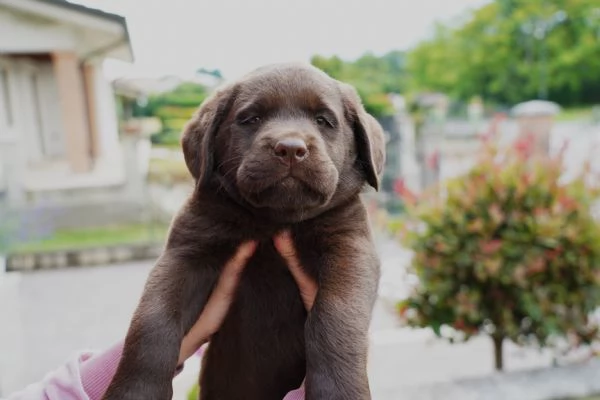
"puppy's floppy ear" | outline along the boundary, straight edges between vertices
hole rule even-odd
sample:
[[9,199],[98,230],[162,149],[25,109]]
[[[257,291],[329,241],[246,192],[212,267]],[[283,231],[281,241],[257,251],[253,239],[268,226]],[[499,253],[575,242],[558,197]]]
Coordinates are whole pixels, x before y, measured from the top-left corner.
[[340,83],[346,115],[352,126],[356,142],[357,160],[358,165],[365,173],[367,183],[375,189],[378,190],[385,162],[385,138],[382,127],[377,120],[365,111],[359,96],[353,87],[344,83]]
[[185,127],[182,137],[181,143],[185,161],[189,170],[199,186],[205,185],[210,181],[214,167],[214,140],[220,126],[226,117],[235,97],[236,86],[229,85],[228,86],[218,89],[205,100]]

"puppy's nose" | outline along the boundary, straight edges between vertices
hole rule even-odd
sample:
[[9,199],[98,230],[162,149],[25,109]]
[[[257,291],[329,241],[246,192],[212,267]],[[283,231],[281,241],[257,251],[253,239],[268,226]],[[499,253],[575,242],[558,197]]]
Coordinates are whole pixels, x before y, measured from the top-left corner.
[[277,142],[274,148],[274,152],[276,156],[286,163],[292,164],[300,162],[304,160],[308,155],[308,150],[306,144],[303,140],[295,138],[290,138],[288,139],[284,139]]

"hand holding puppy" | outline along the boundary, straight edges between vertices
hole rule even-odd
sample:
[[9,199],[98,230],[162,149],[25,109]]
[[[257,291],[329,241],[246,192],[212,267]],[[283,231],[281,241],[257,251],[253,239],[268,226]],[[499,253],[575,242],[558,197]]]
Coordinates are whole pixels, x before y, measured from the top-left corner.
[[[256,242],[245,242],[240,245],[234,255],[225,266],[216,286],[207,303],[196,322],[182,341],[179,358],[179,365],[183,364],[192,355],[205,343],[209,341],[211,336],[218,331],[226,316],[234,297],[242,273],[248,261],[254,253],[256,246]],[[274,244],[278,252],[284,259],[299,288],[300,294],[307,311],[311,309],[316,297],[318,287],[316,282],[304,271],[297,256],[295,247],[289,232],[284,232],[274,237]]]

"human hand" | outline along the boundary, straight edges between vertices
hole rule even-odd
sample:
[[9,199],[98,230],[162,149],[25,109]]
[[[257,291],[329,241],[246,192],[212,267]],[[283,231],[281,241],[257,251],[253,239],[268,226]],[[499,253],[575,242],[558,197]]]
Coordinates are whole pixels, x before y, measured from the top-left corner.
[[[217,332],[226,316],[234,297],[241,274],[249,259],[253,255],[256,248],[256,242],[246,242],[241,245],[231,260],[226,264],[215,288],[197,321],[184,338],[180,347],[179,366],[192,355]],[[307,311],[311,310],[315,300],[318,288],[317,283],[305,272],[298,259],[295,246],[288,231],[286,231],[274,237],[273,241],[277,250],[284,259],[292,275],[298,286],[303,303]]]
[[183,339],[181,344],[178,365],[181,365],[188,358],[196,352],[204,343],[208,342],[211,336],[218,331],[226,316],[233,299],[243,270],[256,248],[257,242],[245,242],[240,245],[234,255],[226,264],[219,278],[216,286],[200,315],[197,321]]
[[[284,259],[299,289],[301,297],[307,311],[310,312],[315,301],[318,289],[318,285],[316,281],[305,272],[298,258],[294,244],[289,231],[285,231],[274,237],[274,244],[277,250]],[[284,400],[291,399],[304,398],[304,380],[299,388],[289,393]]]
[[299,289],[301,297],[307,311],[311,310],[317,294],[318,288],[317,282],[305,272],[297,256],[297,253],[289,231],[285,231],[274,237],[274,244],[277,250],[284,259]]

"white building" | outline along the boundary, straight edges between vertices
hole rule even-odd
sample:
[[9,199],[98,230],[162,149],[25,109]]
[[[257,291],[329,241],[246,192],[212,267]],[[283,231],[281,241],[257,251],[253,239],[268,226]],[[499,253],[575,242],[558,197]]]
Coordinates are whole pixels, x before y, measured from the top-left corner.
[[88,204],[116,199],[128,182],[128,161],[132,154],[124,158],[119,136],[119,123],[113,90],[103,71],[104,60],[110,58],[132,63],[133,57],[126,22],[123,17],[61,0],[0,0],[0,199],[16,207],[25,208],[41,203],[48,204]]
[[131,62],[133,58],[126,23],[123,17],[59,0],[0,0],[0,154],[3,171],[0,175],[0,187],[13,202],[34,196],[39,192],[123,184],[124,170],[119,143],[117,114],[112,88],[103,75],[102,64],[107,57]]

